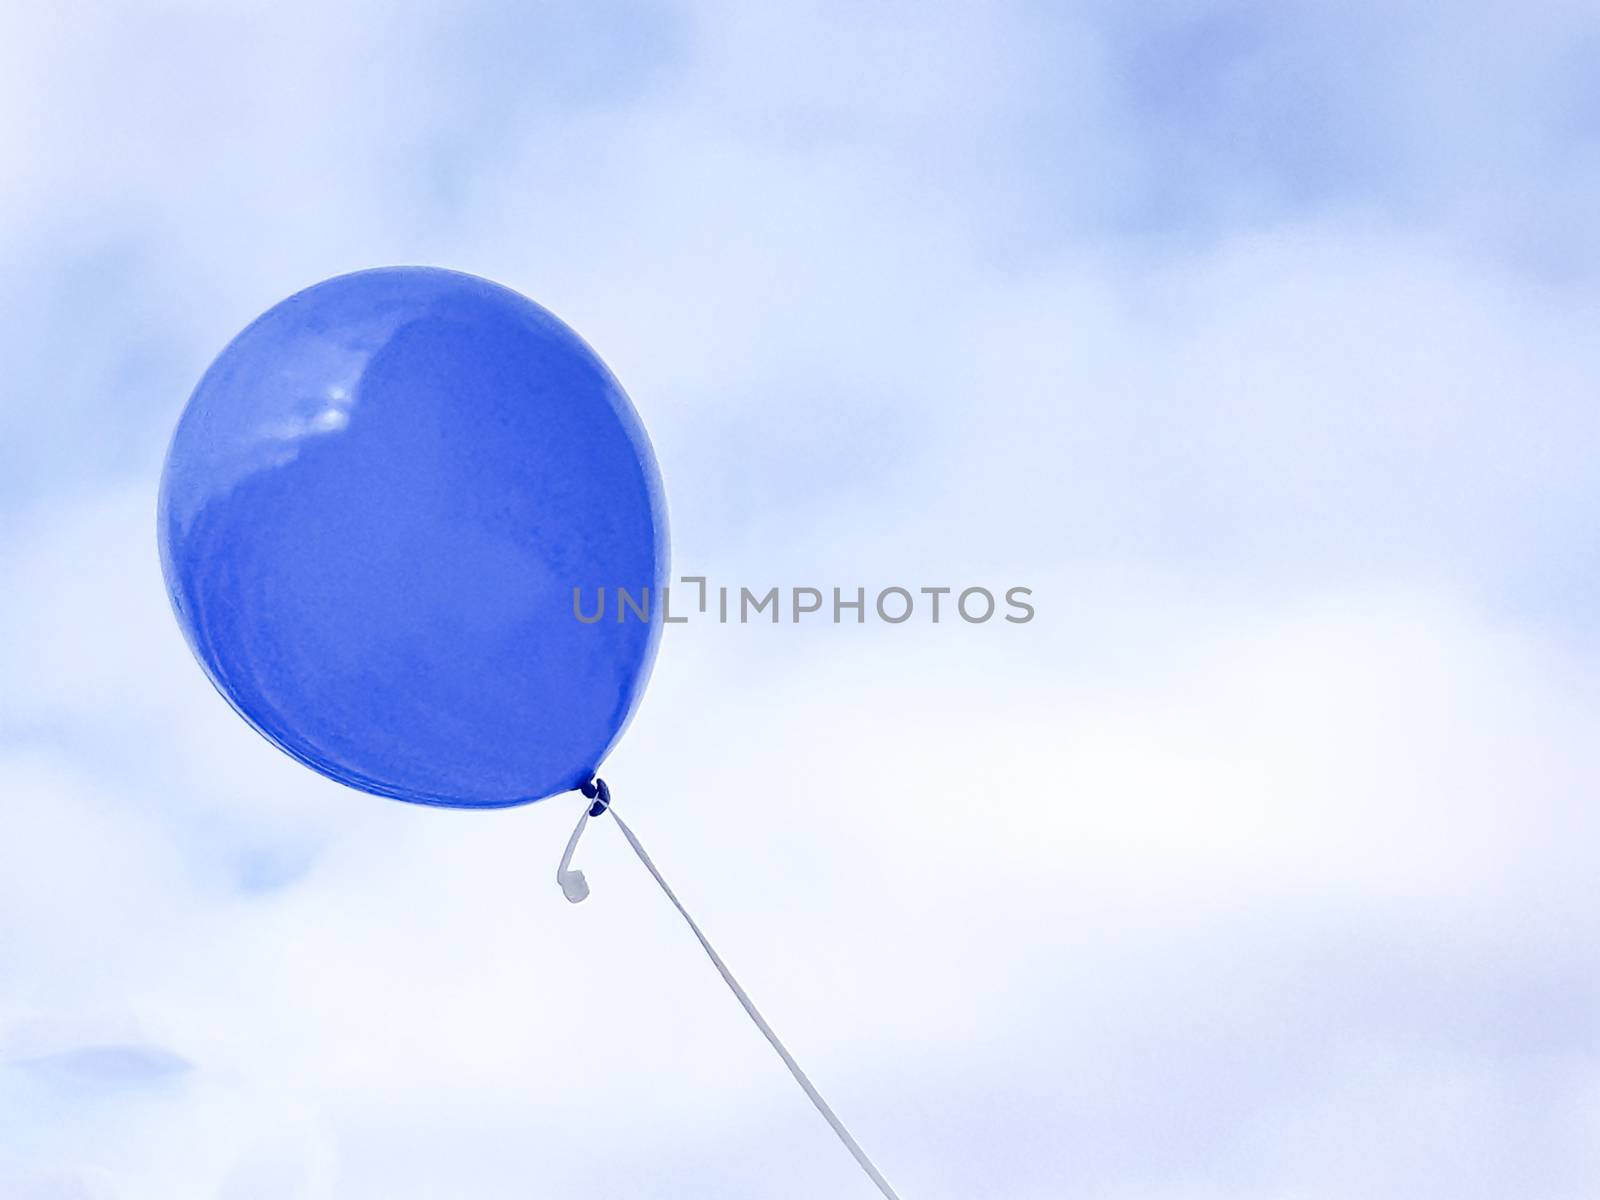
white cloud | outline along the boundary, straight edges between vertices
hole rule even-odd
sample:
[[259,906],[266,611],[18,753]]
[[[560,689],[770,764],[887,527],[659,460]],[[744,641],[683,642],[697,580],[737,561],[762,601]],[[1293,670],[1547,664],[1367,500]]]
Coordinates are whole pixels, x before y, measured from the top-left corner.
[[[1585,191],[1582,147],[1545,192],[1537,174],[1499,196],[1461,185],[1504,163],[1544,161],[1549,114],[1572,108],[1547,66],[1579,17],[1544,5],[1501,57],[1485,17],[1442,42],[1405,25],[1370,61],[1373,97],[1315,40],[1268,41],[1243,73],[1274,98],[1305,98],[1266,65],[1309,61],[1349,114],[1399,94],[1395,139],[1426,203],[1399,203],[1403,171],[1334,197],[1271,183],[1295,162],[1199,159],[1200,229],[1137,231],[1124,211],[1185,122],[1140,108],[1125,20],[1101,12],[1056,25],[1025,9],[911,20],[839,7],[814,20],[712,5],[585,22],[488,8],[462,19],[273,7],[219,15],[177,4],[8,16],[0,123],[13,300],[0,610],[0,786],[11,799],[0,880],[0,1188],[6,1195],[139,1198],[843,1195],[861,1184],[613,832],[599,825],[582,850],[595,896],[569,909],[551,879],[575,804],[456,815],[363,798],[312,776],[256,738],[207,688],[164,609],[151,529],[160,438],[209,354],[262,306],[323,274],[380,261],[443,261],[518,285],[571,320],[619,370],[660,443],[682,567],[737,585],[1032,584],[1041,615],[1028,627],[674,628],[641,716],[608,768],[620,804],[786,1038],[907,1196],[1273,1200],[1330,1196],[1592,1195],[1595,1181],[1590,883],[1596,696],[1581,557],[1595,506],[1585,276],[1552,281],[1502,249],[1541,195],[1558,208]],[[1447,85],[1480,62],[1512,110],[1492,111]]]

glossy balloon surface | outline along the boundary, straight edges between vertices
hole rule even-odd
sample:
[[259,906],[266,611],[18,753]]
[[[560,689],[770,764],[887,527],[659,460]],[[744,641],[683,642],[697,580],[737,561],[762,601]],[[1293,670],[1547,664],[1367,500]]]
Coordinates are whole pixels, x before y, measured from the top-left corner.
[[[597,356],[555,316],[514,292],[473,276],[430,268],[391,268],[332,278],[278,304],[243,331],[213,363],[187,404],[168,454],[159,504],[159,540],[167,588],[189,644],[219,691],[259,731],[292,756],[346,785],[407,801],[475,807],[523,803],[575,787],[590,777],[629,721],[645,686],[662,624],[654,602],[647,621],[611,602],[618,588],[658,598],[668,568],[665,513],[654,455],[633,406]],[[609,604],[603,620],[585,624],[574,615],[575,587],[589,616],[603,587]]]

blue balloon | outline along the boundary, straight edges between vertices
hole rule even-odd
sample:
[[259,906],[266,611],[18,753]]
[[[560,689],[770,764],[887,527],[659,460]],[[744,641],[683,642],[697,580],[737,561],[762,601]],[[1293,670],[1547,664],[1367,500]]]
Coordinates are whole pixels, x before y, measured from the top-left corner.
[[[588,782],[628,723],[642,695],[659,639],[668,554],[663,493],[651,446],[631,402],[595,353],[551,313],[516,293],[474,276],[432,268],[386,268],[337,277],[298,293],[262,315],[224,349],[188,400],[166,460],[159,504],[159,541],[167,589],[189,645],[218,690],[249,723],[288,754],[341,783],[400,800],[465,808],[524,804]],[[601,621],[579,620],[576,588],[589,618],[603,594],[613,601]],[[623,588],[634,604],[614,603]]]

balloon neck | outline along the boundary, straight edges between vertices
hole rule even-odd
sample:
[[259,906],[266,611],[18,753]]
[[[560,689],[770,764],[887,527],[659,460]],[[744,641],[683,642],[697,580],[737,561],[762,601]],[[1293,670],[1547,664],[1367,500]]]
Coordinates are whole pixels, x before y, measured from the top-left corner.
[[598,817],[604,813],[610,805],[611,799],[609,788],[603,779],[596,777],[578,786],[580,791],[586,798],[596,801],[587,812],[590,817]]

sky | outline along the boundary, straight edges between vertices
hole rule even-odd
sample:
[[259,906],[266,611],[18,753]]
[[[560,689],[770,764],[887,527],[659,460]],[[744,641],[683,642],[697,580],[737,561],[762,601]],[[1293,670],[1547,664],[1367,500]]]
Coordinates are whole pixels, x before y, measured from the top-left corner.
[[675,571],[732,586],[1033,588],[1031,623],[670,627],[641,711],[605,769],[618,806],[779,1032],[906,1200],[1577,1200],[1600,1192],[1600,908],[1592,866],[1599,790],[1600,242],[1600,12],[1585,3],[996,5],[509,4],[9,4],[0,16],[0,565],[0,1195],[31,1200],[846,1197],[872,1195],[608,823],[593,825],[579,854],[594,894],[572,908],[553,881],[578,798],[483,814],[421,809],[345,790],[279,755],[211,692],[170,617],[155,551],[154,496],[170,429],[209,359],[258,312],[317,279],[365,266],[422,262],[485,274],[549,306],[601,352],[653,435],[671,515]]

